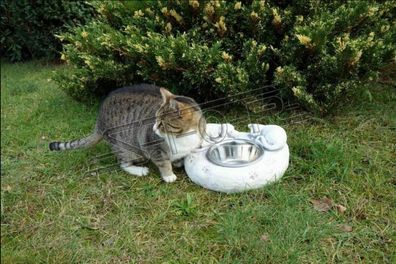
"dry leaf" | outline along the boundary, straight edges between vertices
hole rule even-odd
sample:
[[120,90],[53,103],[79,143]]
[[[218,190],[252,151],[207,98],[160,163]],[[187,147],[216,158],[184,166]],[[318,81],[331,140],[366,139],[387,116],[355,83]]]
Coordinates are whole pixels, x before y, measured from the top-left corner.
[[265,242],[269,241],[269,237],[268,234],[263,234],[260,238],[260,240]]
[[13,188],[9,185],[5,185],[3,189],[5,191],[10,192],[12,189]]
[[352,232],[353,229],[352,226],[346,224],[342,224],[337,227],[339,227],[341,231],[346,232]]
[[330,210],[333,205],[333,201],[326,197],[323,198],[319,200],[312,199],[311,202],[312,203],[315,210],[322,212],[326,212]]
[[339,213],[344,213],[345,212],[347,208],[345,206],[338,204],[336,204],[335,207]]

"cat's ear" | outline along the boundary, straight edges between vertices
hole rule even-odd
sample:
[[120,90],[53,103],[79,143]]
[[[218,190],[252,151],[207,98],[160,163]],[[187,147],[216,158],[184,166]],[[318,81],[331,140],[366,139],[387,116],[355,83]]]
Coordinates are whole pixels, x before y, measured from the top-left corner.
[[176,112],[177,110],[177,113],[180,117],[181,113],[179,103],[176,99],[172,98],[169,100],[169,104],[172,110],[173,108]]
[[169,102],[174,96],[173,94],[166,89],[162,87],[160,89],[161,96],[162,94],[163,102]]
[[161,86],[160,90],[163,100],[164,103],[169,104],[170,108],[175,110],[179,116],[181,116],[180,105],[179,105],[180,103],[174,98],[177,97],[166,89],[162,87]]

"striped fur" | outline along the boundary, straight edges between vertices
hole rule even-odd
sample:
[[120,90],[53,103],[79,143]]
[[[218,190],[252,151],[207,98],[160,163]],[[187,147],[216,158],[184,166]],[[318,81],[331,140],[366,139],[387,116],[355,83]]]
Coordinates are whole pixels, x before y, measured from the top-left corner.
[[68,150],[83,148],[87,148],[92,146],[98,143],[102,138],[101,134],[100,136],[96,131],[94,133],[89,136],[84,138],[66,142],[52,142],[49,144],[49,148],[51,151]]
[[[171,149],[169,144],[178,144],[180,136],[192,131],[198,131],[202,114],[201,110],[193,99],[186,97],[174,95],[165,89],[153,85],[142,84],[115,90],[101,104],[94,132],[90,136],[80,139],[67,142],[53,142],[49,144],[49,150],[69,150],[90,147],[99,142],[102,138],[110,144],[119,161],[122,165],[121,168],[129,173],[140,176],[148,174],[148,168],[135,166],[143,159],[150,160],[159,168],[162,178],[167,182],[173,182],[176,178],[172,170],[172,161],[183,158],[191,150],[199,146],[202,140],[199,133],[195,133],[198,138],[194,141],[183,140],[184,144]],[[170,137],[173,142],[168,142]]]

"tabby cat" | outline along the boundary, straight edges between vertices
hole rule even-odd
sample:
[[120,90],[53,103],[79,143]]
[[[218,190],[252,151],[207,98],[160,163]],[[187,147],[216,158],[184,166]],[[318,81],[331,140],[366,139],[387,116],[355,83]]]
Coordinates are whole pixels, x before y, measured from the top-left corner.
[[163,88],[147,84],[141,84],[115,90],[104,100],[100,108],[94,132],[85,138],[68,142],[52,142],[49,146],[50,150],[60,150],[84,148],[92,146],[104,139],[108,142],[119,161],[122,169],[131,174],[138,176],[148,175],[149,168],[137,165],[135,161],[143,159],[150,160],[158,167],[162,178],[166,182],[172,182],[177,179],[172,169],[172,161],[175,166],[181,166],[184,157],[194,149],[200,146],[202,141],[201,131],[205,124],[201,109],[192,98],[175,95]]

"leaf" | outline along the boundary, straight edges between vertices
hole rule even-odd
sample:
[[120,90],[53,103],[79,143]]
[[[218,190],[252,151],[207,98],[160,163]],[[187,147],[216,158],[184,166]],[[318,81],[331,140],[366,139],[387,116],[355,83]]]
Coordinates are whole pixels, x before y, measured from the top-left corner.
[[352,226],[345,224],[342,224],[338,225],[339,229],[344,232],[352,232],[353,230]]
[[338,204],[337,204],[334,206],[339,213],[344,213],[345,212],[347,208],[345,206]]
[[191,206],[192,204],[192,196],[188,193],[186,196],[187,206]]
[[5,185],[2,189],[4,190],[2,191],[10,192],[12,189],[13,188],[9,185]]
[[369,101],[372,102],[373,101],[373,97],[371,93],[367,88],[365,91],[365,93],[367,96]]
[[260,240],[266,242],[270,241],[269,240],[269,238],[268,234],[263,234],[262,236],[261,234]]
[[312,203],[315,210],[322,212],[326,212],[330,210],[332,208],[333,204],[332,200],[326,197],[323,198],[319,200],[312,199],[311,202]]

